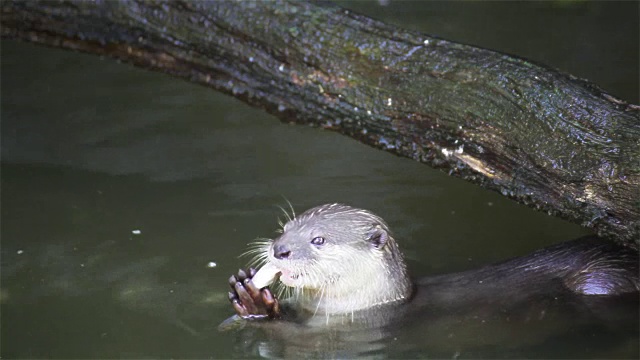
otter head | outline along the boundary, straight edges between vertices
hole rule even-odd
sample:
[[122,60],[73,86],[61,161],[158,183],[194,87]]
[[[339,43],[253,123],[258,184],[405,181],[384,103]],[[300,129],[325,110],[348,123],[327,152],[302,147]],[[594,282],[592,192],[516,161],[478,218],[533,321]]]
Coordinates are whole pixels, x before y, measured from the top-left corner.
[[410,296],[412,286],[406,268],[403,257],[384,220],[369,211],[340,204],[328,204],[313,208],[286,223],[283,227],[282,235],[271,242],[268,251],[268,262],[275,266],[281,272],[280,281],[286,286],[293,288],[302,306],[313,311],[321,310],[325,313],[348,313],[382,304],[403,300]]

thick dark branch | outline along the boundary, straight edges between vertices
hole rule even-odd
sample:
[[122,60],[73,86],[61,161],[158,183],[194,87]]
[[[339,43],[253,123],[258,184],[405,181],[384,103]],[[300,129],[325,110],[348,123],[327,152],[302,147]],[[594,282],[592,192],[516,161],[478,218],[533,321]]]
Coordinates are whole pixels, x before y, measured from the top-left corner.
[[368,144],[437,167],[521,202],[595,229],[600,235],[640,244],[640,119],[638,106],[626,104],[585,81],[518,58],[402,30],[332,6],[293,2],[109,1],[15,2],[2,2],[2,36],[113,57],[149,69],[169,73],[228,93],[274,114],[282,120],[331,128]]

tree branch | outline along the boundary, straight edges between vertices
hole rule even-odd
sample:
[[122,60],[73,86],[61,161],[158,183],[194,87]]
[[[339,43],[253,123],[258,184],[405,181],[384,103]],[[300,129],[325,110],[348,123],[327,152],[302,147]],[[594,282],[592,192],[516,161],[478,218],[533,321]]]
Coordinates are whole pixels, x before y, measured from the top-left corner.
[[168,73],[213,88],[269,111],[282,120],[330,128],[369,145],[426,163],[541,210],[593,229],[600,235],[633,244],[640,245],[640,107],[623,102],[586,81],[519,58],[456,43],[393,27],[330,5],[295,2],[107,1],[2,1],[2,36],[116,58],[152,70]]

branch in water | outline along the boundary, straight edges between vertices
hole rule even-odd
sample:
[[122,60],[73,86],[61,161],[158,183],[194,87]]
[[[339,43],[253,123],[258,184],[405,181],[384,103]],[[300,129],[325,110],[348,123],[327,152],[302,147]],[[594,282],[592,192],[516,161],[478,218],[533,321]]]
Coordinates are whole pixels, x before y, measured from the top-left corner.
[[166,73],[222,91],[264,109],[285,121],[312,125],[334,130],[370,145],[435,167],[548,213],[590,227],[600,235],[636,245],[640,244],[640,107],[623,102],[584,80],[514,57],[403,30],[331,5],[299,2],[101,1],[94,2],[78,1],[2,1],[2,36],[115,58],[145,68]]

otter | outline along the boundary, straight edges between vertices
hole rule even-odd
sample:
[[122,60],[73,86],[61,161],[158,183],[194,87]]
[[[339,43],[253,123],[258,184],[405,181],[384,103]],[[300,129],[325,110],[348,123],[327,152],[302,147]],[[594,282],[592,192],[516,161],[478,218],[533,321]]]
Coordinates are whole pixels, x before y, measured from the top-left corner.
[[[496,306],[504,312],[503,304],[552,292],[557,300],[559,294],[587,297],[617,296],[631,293],[635,300],[640,289],[637,251],[594,237],[587,237],[548,247],[528,255],[478,269],[459,273],[433,276],[414,282],[410,278],[403,255],[386,222],[380,217],[369,211],[341,204],[327,204],[310,209],[282,225],[281,235],[274,240],[258,242],[251,252],[261,266],[260,270],[240,271],[228,280],[232,289],[228,296],[238,316],[245,319],[278,319],[292,314],[308,313],[308,318],[316,315],[333,316],[347,315],[353,320],[357,314],[379,314],[392,313],[385,309],[404,309],[403,314],[414,314],[416,308],[452,309],[454,305],[479,307]],[[267,286],[279,276],[280,283],[293,292],[283,307]]]

